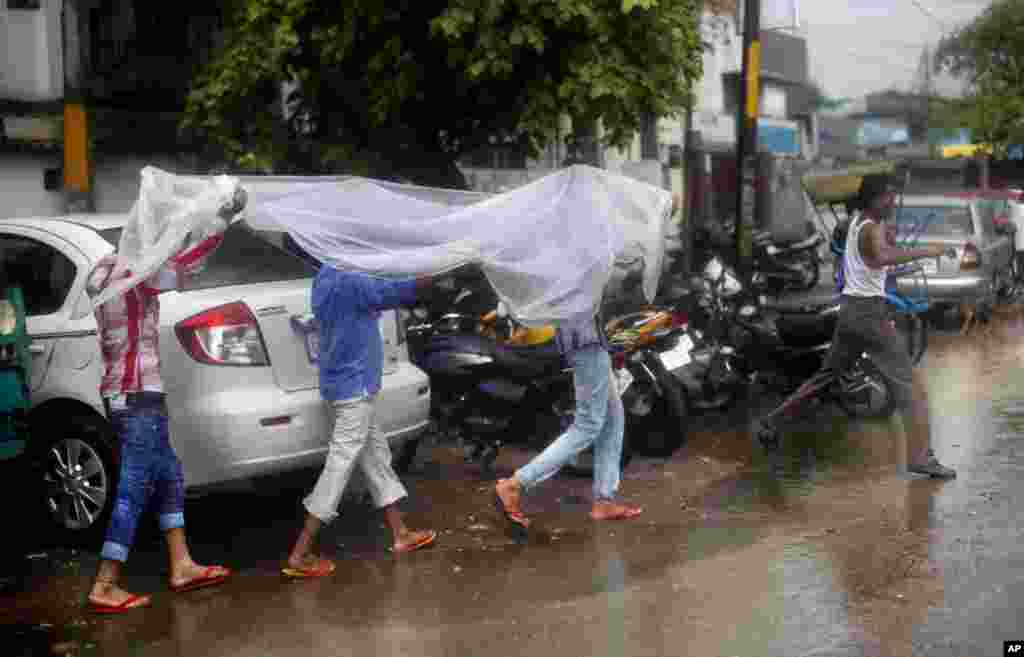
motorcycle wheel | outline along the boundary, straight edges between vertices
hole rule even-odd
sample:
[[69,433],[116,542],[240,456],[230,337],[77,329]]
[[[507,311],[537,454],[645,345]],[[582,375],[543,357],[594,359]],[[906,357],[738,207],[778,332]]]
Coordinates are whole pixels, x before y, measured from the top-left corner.
[[802,277],[799,281],[793,282],[790,286],[792,290],[799,291],[808,291],[814,289],[818,284],[820,280],[820,266],[816,258],[813,255],[803,262],[799,263],[801,269]]
[[928,338],[927,324],[918,314],[898,314],[895,319],[897,330],[905,337],[911,362],[915,366],[920,363],[927,348]]
[[[637,391],[641,397],[631,408],[626,408],[626,433],[635,452],[645,457],[668,458],[685,443],[687,436],[689,408],[681,383],[665,369],[659,359],[652,359],[649,365],[653,370],[662,391],[661,396],[653,386]],[[634,411],[647,410],[643,415]]]
[[862,419],[882,419],[891,416],[895,410],[895,404],[889,384],[875,364],[867,358],[861,358],[854,366],[849,376],[855,382],[852,386],[839,381],[838,400],[840,405],[846,413],[852,417]]

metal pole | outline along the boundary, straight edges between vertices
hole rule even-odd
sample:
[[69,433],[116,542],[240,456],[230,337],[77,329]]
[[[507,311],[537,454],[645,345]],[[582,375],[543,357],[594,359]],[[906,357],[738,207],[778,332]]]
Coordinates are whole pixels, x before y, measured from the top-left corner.
[[761,0],[744,0],[743,58],[740,97],[737,120],[736,181],[736,207],[737,215],[735,235],[737,268],[742,276],[746,276],[752,249],[751,235],[754,218],[753,206],[756,201],[752,190],[748,201],[745,205],[745,188],[748,184],[748,177],[756,176],[752,155],[756,153],[758,147],[757,122],[759,111],[760,83],[760,22]]

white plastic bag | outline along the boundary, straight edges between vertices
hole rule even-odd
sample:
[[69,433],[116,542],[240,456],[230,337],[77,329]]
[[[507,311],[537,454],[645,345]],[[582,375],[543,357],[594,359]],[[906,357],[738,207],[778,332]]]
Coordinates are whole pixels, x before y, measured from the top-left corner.
[[616,258],[628,258],[644,262],[644,296],[653,300],[662,267],[665,237],[671,208],[671,195],[664,189],[593,167],[577,165],[556,172],[514,190],[497,195],[426,188],[360,178],[325,182],[274,183],[272,191],[262,191],[258,185],[246,186],[250,202],[245,218],[254,229],[285,230],[312,256],[330,266],[385,276],[409,277],[442,273],[465,264],[478,263],[500,298],[518,321],[537,326],[596,311]]
[[[239,184],[236,178],[224,176],[208,179],[175,175],[153,167],[144,167],[141,172],[140,193],[130,212],[130,217],[122,232],[111,279],[117,281],[107,287],[76,311],[76,315],[83,316],[107,301],[124,293],[157,272],[167,261],[181,249],[189,235],[198,241],[223,229],[225,220],[218,215],[220,210],[231,203]],[[130,276],[118,281],[119,275],[126,269],[131,272]]]

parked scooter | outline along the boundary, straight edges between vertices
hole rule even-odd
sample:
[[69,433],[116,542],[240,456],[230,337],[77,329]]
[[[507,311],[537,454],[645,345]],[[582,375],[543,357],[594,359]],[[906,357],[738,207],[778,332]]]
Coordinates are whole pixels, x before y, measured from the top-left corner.
[[[768,306],[764,296],[750,293],[731,269],[718,258],[713,258],[706,266],[702,276],[692,283],[699,291],[696,310],[706,316],[693,331],[693,362],[673,373],[682,381],[696,409],[716,409],[728,406],[747,386],[757,383],[783,394],[788,394],[818,372],[830,347],[839,312],[838,303],[790,307]],[[827,383],[833,399],[853,417],[885,417],[893,411],[893,402],[889,386],[869,357],[865,354],[850,371]]]
[[[755,291],[771,295],[778,295],[788,291],[806,291],[814,288],[820,280],[821,257],[819,251],[825,240],[809,221],[809,235],[803,238],[779,240],[770,231],[759,231],[752,234],[751,285]],[[698,232],[698,251],[706,253],[711,257],[725,258],[730,264],[735,264],[727,257],[735,248],[735,227],[732,221],[719,226],[706,227]]]
[[[412,360],[432,378],[432,416],[441,435],[465,441],[467,460],[490,472],[502,445],[509,443],[525,444],[540,450],[571,426],[575,409],[573,375],[555,345],[552,327],[528,328],[492,311],[481,318],[447,313],[436,323],[411,323],[406,329]],[[627,417],[627,435],[624,442],[623,465],[629,461],[634,450],[643,455],[668,457],[684,441],[687,409],[682,390],[661,361],[660,352],[672,350],[686,326],[674,321],[672,313],[651,313],[643,318],[624,318],[614,325],[615,362]],[[580,474],[592,473],[592,462],[587,455],[580,455],[575,470]],[[412,317],[423,315],[413,308]]]

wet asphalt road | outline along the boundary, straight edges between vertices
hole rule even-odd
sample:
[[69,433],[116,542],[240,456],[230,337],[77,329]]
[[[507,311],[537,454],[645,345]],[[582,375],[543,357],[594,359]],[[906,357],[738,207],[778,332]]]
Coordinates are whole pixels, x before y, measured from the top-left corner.
[[[189,502],[187,512],[193,553],[205,562],[223,561],[240,571],[224,588],[175,595],[166,591],[166,567],[159,535],[151,525],[143,532],[124,581],[130,590],[155,594],[154,607],[116,618],[90,618],[81,609],[95,565],[94,553],[51,549],[35,561],[22,592],[2,596],[0,645],[25,645],[38,638],[40,656],[56,650],[81,655],[289,656],[294,655],[539,655],[838,656],[1001,656],[1003,640],[1024,639],[1024,554],[1020,505],[1024,492],[1024,309],[1012,309],[970,336],[934,335],[922,366],[928,375],[936,452],[961,475],[951,483],[934,482],[904,473],[904,441],[898,421],[854,425],[830,410],[790,432],[783,455],[771,459],[750,442],[747,411],[696,418],[691,442],[668,463],[637,459],[626,472],[621,492],[646,510],[637,522],[597,525],[588,519],[587,481],[558,477],[526,503],[537,528],[525,546],[506,539],[490,501],[490,486],[448,446],[426,450],[409,480],[409,522],[441,531],[436,547],[397,558],[387,553],[388,536],[379,518],[358,500],[347,503],[341,519],[324,534],[324,551],[341,559],[336,575],[320,581],[285,582],[277,571],[300,522],[299,499],[312,484],[315,472],[260,480]],[[529,455],[509,449],[499,459],[499,471],[508,473]]]

